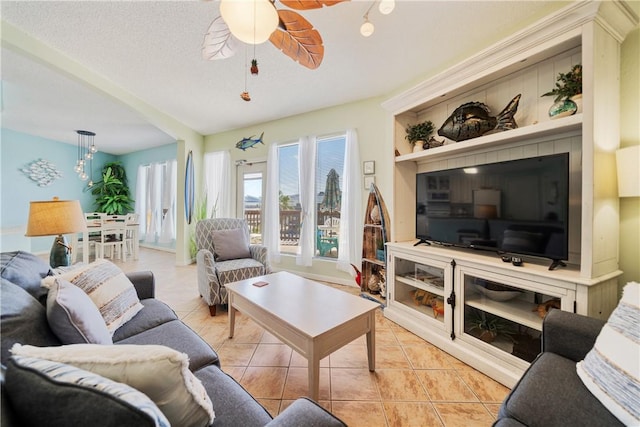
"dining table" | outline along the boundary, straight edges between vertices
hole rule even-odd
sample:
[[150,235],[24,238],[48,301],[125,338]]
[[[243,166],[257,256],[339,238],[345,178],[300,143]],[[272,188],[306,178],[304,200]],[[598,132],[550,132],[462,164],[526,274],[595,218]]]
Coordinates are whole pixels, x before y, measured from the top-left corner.
[[[102,220],[88,220],[86,229],[80,233],[76,233],[72,235],[72,248],[77,248],[79,243],[78,236],[82,234],[82,239],[80,243],[82,244],[82,253],[83,257],[82,261],[85,263],[89,263],[89,254],[90,250],[89,246],[90,242],[90,234],[99,233],[104,228]],[[124,224],[124,220],[120,221],[114,219],[114,222],[123,222],[123,229],[126,231],[131,231],[133,238],[133,260],[139,260],[139,223],[134,223]],[[77,258],[77,251],[72,251],[72,262],[76,262]],[[113,228],[110,225],[109,228]]]

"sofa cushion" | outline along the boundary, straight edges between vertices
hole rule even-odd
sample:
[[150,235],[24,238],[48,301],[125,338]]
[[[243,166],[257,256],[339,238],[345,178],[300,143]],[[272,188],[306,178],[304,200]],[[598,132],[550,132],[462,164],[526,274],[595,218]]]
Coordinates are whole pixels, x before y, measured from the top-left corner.
[[147,345],[154,344],[166,346],[189,355],[189,370],[194,371],[210,364],[219,364],[219,358],[215,351],[200,337],[191,329],[179,320],[174,320],[116,342],[114,341],[115,344],[126,344]]
[[159,300],[151,298],[152,299],[144,299],[140,301],[143,307],[132,319],[116,330],[113,336],[113,341],[117,342],[155,327],[167,322],[179,319],[174,311],[166,304]]
[[3,252],[0,256],[0,276],[5,279],[21,287],[39,301],[43,306],[46,302],[47,289],[43,289],[40,285],[43,278],[52,274],[51,269],[48,263],[42,259],[28,252],[19,251],[13,252]]
[[622,422],[626,425],[640,425],[640,283],[630,282],[624,288],[622,298],[597,337],[594,347],[586,356],[584,360],[577,363],[577,374],[590,392]]
[[137,296],[134,286],[121,269],[108,260],[100,259],[94,262],[57,276],[52,276],[42,280],[42,286],[50,287],[55,278],[62,278],[77,286],[87,294],[98,308],[111,334],[130,319],[143,308]]
[[16,415],[24,425],[59,427],[74,425],[94,425],[119,427],[130,426],[169,427],[169,422],[157,406],[147,396],[127,385],[110,380],[93,373],[64,364],[30,357],[12,357],[8,363],[5,387],[10,396],[12,407]]
[[85,292],[76,286],[61,278],[56,278],[48,293],[46,312],[49,326],[63,344],[87,343],[104,344],[112,344],[112,338],[98,309]]
[[211,402],[201,382],[188,370],[188,355],[160,345],[116,345],[75,344],[56,347],[41,348],[37,347],[15,345],[11,350],[13,355],[35,357],[65,363],[101,375],[114,381],[123,382],[144,393],[155,402],[173,426],[203,427],[213,423],[214,414]]
[[53,346],[62,344],[51,330],[47,321],[45,307],[38,302],[35,298],[19,286],[2,278],[0,288],[0,342],[1,363],[5,365],[10,355],[9,350],[16,343],[32,344],[38,346]]
[[235,229],[230,229],[216,230],[212,231],[212,238],[214,246],[216,261],[222,261],[246,258],[250,258],[249,244],[246,238],[246,231],[240,228]]
[[231,377],[215,366],[208,366],[193,373],[202,383],[211,398],[216,415],[215,423],[215,427],[223,427],[227,426],[232,427],[241,426],[245,427],[258,426],[263,426],[269,422],[272,418],[266,410],[239,384]]
[[544,352],[534,361],[513,389],[500,408],[500,418],[508,417],[530,427],[541,426],[578,426],[585,427],[618,426],[622,425],[586,388],[576,373],[575,362],[552,353]]

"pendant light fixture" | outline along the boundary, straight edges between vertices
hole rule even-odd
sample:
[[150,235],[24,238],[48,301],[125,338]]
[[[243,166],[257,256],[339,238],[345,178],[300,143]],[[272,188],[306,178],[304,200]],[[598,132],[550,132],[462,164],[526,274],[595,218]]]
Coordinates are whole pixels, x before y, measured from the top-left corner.
[[270,0],[247,0],[243,1],[233,0],[221,0],[220,5],[220,13],[232,34],[241,41],[248,44],[260,44],[266,42],[277,27],[279,22],[278,14],[273,4]]
[[97,148],[94,141],[95,133],[93,132],[82,130],[77,130],[78,137],[77,150],[77,161],[74,169],[80,179],[83,181],[89,180],[88,185],[89,187],[93,186],[93,182],[90,178],[92,173],[92,162],[94,155],[97,151]]

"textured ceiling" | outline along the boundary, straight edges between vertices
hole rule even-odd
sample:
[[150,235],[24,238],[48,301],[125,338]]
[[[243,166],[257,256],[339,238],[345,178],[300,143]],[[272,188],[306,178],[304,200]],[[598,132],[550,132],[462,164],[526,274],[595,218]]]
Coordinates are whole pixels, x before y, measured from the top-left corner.
[[[426,76],[456,62],[562,6],[568,2],[517,1],[399,1],[391,14],[383,17],[374,6],[369,16],[375,27],[375,33],[367,39],[358,33],[364,14],[373,2],[353,1],[318,10],[300,12],[319,30],[324,40],[325,54],[323,64],[317,70],[309,70],[293,62],[269,43],[256,46],[255,54],[260,66],[259,77],[246,77],[252,102],[243,102],[238,95],[245,89],[245,63],[255,55],[253,47],[242,48],[233,58],[216,61],[203,61],[200,51],[203,38],[212,20],[218,16],[218,2],[174,1],[83,1],[1,2],[2,19],[107,79],[127,92],[203,135],[211,134],[362,99],[386,95],[414,84]],[[75,144],[75,129],[84,128],[96,132],[103,151],[119,154],[172,142],[174,138],[149,125],[140,115],[70,76],[63,75],[3,47],[2,54],[3,104],[3,127]]]

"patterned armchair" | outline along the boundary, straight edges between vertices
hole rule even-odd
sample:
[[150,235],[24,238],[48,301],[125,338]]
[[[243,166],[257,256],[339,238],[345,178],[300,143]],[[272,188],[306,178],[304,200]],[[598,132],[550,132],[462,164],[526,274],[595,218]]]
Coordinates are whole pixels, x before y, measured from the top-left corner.
[[[211,316],[216,316],[216,304],[226,304],[228,300],[225,284],[236,281],[271,273],[271,269],[268,259],[266,246],[249,244],[249,230],[246,220],[232,218],[203,219],[196,223],[195,237],[197,250],[197,264],[198,286],[200,294],[209,307]],[[223,230],[236,230],[241,229],[241,235],[248,246],[250,258],[220,260],[220,251],[216,252],[214,241],[214,233]]]

